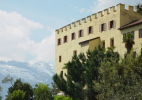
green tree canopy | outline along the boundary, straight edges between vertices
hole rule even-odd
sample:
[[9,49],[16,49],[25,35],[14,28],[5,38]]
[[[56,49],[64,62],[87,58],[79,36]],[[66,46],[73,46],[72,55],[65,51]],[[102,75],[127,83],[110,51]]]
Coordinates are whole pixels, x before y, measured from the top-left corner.
[[12,91],[14,92],[10,94],[9,99],[10,100],[26,100],[25,97],[25,92],[22,90],[14,90],[16,91]]
[[132,49],[134,44],[135,44],[134,39],[134,34],[130,33],[126,34],[124,34],[123,37],[123,41],[125,44],[125,46],[127,50],[127,54],[129,54]]
[[111,59],[115,59],[115,61],[119,62],[119,54],[115,52],[110,48],[105,52],[104,48],[101,48],[100,46],[93,51],[89,51],[85,54],[82,53],[77,56],[76,55],[72,57],[72,60],[65,64],[64,69],[68,70],[67,71],[67,73],[65,73],[61,72],[60,75],[55,74],[53,77],[54,82],[57,84],[58,88],[64,92],[67,95],[71,97],[72,97],[73,100],[85,100],[83,99],[92,100],[96,100],[96,96],[100,93],[94,87],[94,80],[97,81],[99,80],[99,77],[100,75],[98,70],[101,65],[102,62],[111,61]]
[[99,92],[100,90],[100,94],[97,97],[98,100],[141,100],[142,98],[142,63],[142,57],[141,55],[135,58],[133,58],[133,54],[132,53],[128,55],[126,59],[122,59],[119,63],[116,63],[112,58],[112,62],[104,62],[102,63],[100,69],[99,67],[99,71],[101,75],[100,81],[95,84],[94,86],[96,89],[96,86]]
[[9,75],[7,75],[2,81],[2,83],[11,83],[9,84],[13,85],[13,81],[14,81],[13,77],[12,77]]
[[[28,83],[25,83],[20,80],[22,79],[18,79],[14,82],[13,86],[12,86],[8,89],[8,93],[7,98],[9,98],[10,95],[16,90],[21,90],[25,92],[25,100],[31,100],[31,99],[33,96],[33,90],[32,86]],[[6,99],[8,100],[10,99]]]
[[48,86],[48,85],[42,83],[38,83],[34,91],[34,100],[53,100],[52,94],[49,87]]
[[136,7],[137,12],[141,15],[142,15],[142,4],[138,4]]
[[[0,92],[2,92],[2,87],[0,85]],[[2,97],[0,93],[0,100],[2,100]]]

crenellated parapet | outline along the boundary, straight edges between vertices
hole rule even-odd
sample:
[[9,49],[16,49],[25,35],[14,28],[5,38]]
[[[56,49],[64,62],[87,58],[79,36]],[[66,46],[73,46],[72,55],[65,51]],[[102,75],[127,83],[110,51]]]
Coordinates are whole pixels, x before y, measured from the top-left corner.
[[120,3],[121,4],[119,4],[115,6],[113,6],[109,8],[102,11],[100,11],[91,15],[81,19],[82,20],[78,20],[61,28],[56,30],[56,33],[59,34],[65,31],[67,31],[75,27],[78,27],[80,25],[90,22],[90,21],[98,19],[109,15],[114,13],[115,12],[119,12],[123,10],[131,12],[135,12],[134,9],[134,7],[132,6],[128,6],[128,9],[125,9],[125,5]]

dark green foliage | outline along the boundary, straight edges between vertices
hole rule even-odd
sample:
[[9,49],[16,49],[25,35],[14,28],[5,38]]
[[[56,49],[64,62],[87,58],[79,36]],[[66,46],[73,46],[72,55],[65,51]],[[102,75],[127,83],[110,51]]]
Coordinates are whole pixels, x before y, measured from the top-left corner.
[[[74,56],[71,61],[66,64],[64,68],[68,71],[67,72],[64,76],[62,71],[60,75],[60,76],[56,74],[53,78],[54,81],[57,85],[65,94],[69,96],[74,100],[125,100],[141,100],[142,98],[142,52],[141,50],[141,55],[135,58],[133,58],[133,53],[129,51],[129,53],[126,59],[119,59],[119,55],[117,52],[113,52],[113,48],[107,48],[109,49],[105,52],[103,48],[99,47],[93,51],[87,51],[86,56],[83,54],[78,55],[80,56]],[[128,36],[129,38],[125,40],[123,41],[131,41],[129,40],[130,38],[128,34]],[[80,94],[82,94],[82,98],[81,99]],[[133,38],[132,36],[131,39]]]
[[13,77],[12,77],[9,75],[7,75],[2,81],[2,83],[11,83],[9,84],[13,85],[13,79],[14,81]]
[[48,85],[42,83],[38,83],[34,91],[34,100],[53,100],[52,94],[50,90],[49,89]]
[[94,87],[96,87],[102,92],[97,96],[98,100],[132,100],[141,100],[142,94],[142,85],[141,87],[142,81],[142,57],[140,56],[134,59],[131,53],[126,59],[122,59],[118,64],[114,59],[112,62],[108,62],[102,63],[101,68],[100,66],[99,71],[102,76],[100,82],[94,85]]
[[55,94],[59,93],[60,90],[54,82],[50,84],[52,84],[51,92],[52,90],[52,95],[57,95]]
[[57,84],[57,87],[61,90],[65,92],[65,95],[68,91],[67,90],[66,82],[64,78],[63,77],[63,72],[61,72],[59,77],[56,73],[53,77],[53,81],[54,79],[55,84]]
[[142,15],[142,4],[138,4],[136,7],[137,12],[141,15]]
[[[0,92],[2,92],[2,87],[0,87]],[[2,100],[2,96],[0,94],[0,100]]]
[[21,90],[15,90],[15,92],[14,90],[12,94],[10,94],[9,100],[25,100],[25,92]]
[[111,59],[116,59],[114,60],[119,61],[119,54],[114,52],[113,51],[110,47],[106,53],[103,47],[102,49],[99,45],[98,49],[96,49],[93,51],[88,51],[86,54],[86,56],[83,54],[82,53],[77,56],[73,56],[72,60],[65,64],[65,67],[64,67],[67,71],[67,72],[64,76],[62,71],[60,74],[60,75],[55,74],[53,78],[54,82],[57,84],[58,88],[62,91],[67,95],[71,97],[72,97],[73,100],[77,99],[80,100],[86,100],[84,99],[91,100],[96,100],[96,96],[97,96],[99,92],[94,87],[94,81],[98,82],[100,78],[99,70],[98,70],[101,65],[102,62],[111,61]]
[[104,48],[101,48],[99,45],[98,49],[96,49],[93,51],[88,51],[87,54],[87,58],[85,66],[85,77],[86,83],[87,89],[86,87],[87,94],[86,98],[87,96],[88,100],[96,100],[96,95],[100,94],[99,93],[99,91],[94,88],[95,83],[96,84],[95,82],[99,82],[101,75],[99,72],[99,69],[103,61],[104,62],[108,62],[106,61],[111,62],[112,60],[112,59],[116,61],[117,63],[119,60],[119,54],[115,52],[114,53],[112,48],[107,48],[109,49],[105,52]]
[[54,100],[72,100],[70,97],[60,96],[54,96]]
[[31,99],[33,96],[33,89],[29,83],[24,83],[20,80],[22,79],[18,79],[14,82],[13,86],[12,86],[8,89],[8,93],[7,98],[6,100],[11,100],[9,99],[8,99],[11,94],[16,90],[23,90],[25,93],[25,98],[23,99],[27,100],[31,100]]
[[97,82],[99,75],[98,69],[101,63],[102,62],[105,55],[104,54],[104,49],[99,47],[97,48],[99,49],[96,49],[93,51],[92,52],[90,51],[87,52],[87,57],[85,67],[85,80],[87,88],[86,89],[87,96],[88,100],[96,100],[96,95],[98,95],[98,93],[95,89],[94,87],[93,89],[94,85],[93,80],[96,80]]
[[123,41],[125,44],[125,46],[127,50],[127,54],[129,54],[132,49],[133,45],[135,44],[134,39],[134,34],[128,33],[130,34],[124,34],[123,37]]
[[[78,100],[83,100],[84,96],[83,98],[84,94],[83,89],[85,85],[84,72],[84,65],[82,63],[83,57],[82,59],[82,60],[78,57],[75,55],[72,59],[72,61],[71,61],[64,65],[66,66],[63,68],[67,69],[67,72],[64,76],[62,71],[60,74],[60,75],[55,74],[53,78],[54,82],[57,84],[58,88],[62,91],[67,95],[68,95],[74,99],[74,100],[78,98],[80,99]],[[80,54],[82,57],[84,56],[81,54]],[[66,77],[66,80],[63,78]],[[73,72],[75,73],[72,73]]]

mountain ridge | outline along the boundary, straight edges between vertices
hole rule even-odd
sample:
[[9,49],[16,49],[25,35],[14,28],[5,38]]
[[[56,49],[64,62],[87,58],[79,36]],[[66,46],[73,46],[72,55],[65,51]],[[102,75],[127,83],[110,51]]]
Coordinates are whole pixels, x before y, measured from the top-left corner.
[[[39,82],[41,82],[45,84],[48,84],[50,88],[51,87],[52,87],[51,83],[53,82],[52,77],[54,74],[54,67],[53,65],[46,62],[40,61],[33,64],[31,64],[27,62],[11,61],[0,61],[0,80],[1,81],[8,75],[10,75],[15,80],[20,78],[21,79],[25,82],[26,82],[32,85],[33,86]],[[0,94],[4,97],[2,98],[5,98],[4,95],[6,95],[7,91],[7,90],[10,86],[11,85],[7,83],[3,84],[0,82],[0,86],[3,88],[3,92]],[[3,100],[5,99],[1,99]]]

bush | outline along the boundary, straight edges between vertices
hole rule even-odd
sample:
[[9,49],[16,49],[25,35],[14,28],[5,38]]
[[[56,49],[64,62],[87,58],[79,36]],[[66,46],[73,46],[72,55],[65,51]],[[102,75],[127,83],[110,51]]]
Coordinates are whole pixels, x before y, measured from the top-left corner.
[[54,100],[72,100],[70,97],[60,96],[54,96]]
[[25,92],[22,90],[15,90],[11,95],[10,93],[10,97],[9,100],[26,100],[24,99],[25,97]]
[[53,100],[53,98],[49,89],[50,89],[48,86],[48,85],[42,83],[38,83],[36,89],[35,87],[34,96],[35,96],[34,99],[37,100]]

